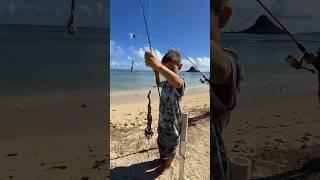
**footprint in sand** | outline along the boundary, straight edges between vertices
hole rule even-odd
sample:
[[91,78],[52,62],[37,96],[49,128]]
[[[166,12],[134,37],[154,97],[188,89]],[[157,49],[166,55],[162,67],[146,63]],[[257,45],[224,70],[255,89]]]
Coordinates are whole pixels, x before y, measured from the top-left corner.
[[285,142],[281,139],[274,139],[275,142],[282,143],[284,144]]
[[282,116],[283,115],[277,114],[273,114],[274,117],[281,118]]
[[263,126],[257,126],[253,128],[256,129],[264,129],[269,127]]
[[302,138],[304,141],[309,141],[311,139],[305,136]]
[[279,127],[288,127],[292,125],[288,125],[280,124]]
[[311,136],[311,134],[309,133],[305,133],[304,136]]
[[299,122],[294,123],[297,124],[303,124],[308,122],[297,121]]
[[300,149],[303,149],[307,147],[308,146],[304,144],[302,145],[301,145]]
[[237,144],[245,144],[245,141],[243,140],[238,140],[234,142]]
[[8,172],[12,172],[16,170],[14,169],[8,169]]

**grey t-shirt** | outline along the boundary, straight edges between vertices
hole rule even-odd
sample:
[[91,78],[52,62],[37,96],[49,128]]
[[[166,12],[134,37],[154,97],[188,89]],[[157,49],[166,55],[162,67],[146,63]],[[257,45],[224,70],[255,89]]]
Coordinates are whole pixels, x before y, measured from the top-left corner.
[[181,92],[179,93],[176,88],[171,85],[167,80],[161,83],[162,89],[160,99],[159,111],[158,132],[158,140],[157,140],[161,158],[162,157],[167,157],[175,155],[175,150],[179,142],[179,137],[180,127],[179,125],[181,121],[182,113],[180,106],[180,103],[184,94],[185,85],[183,86]]
[[[240,85],[243,78],[242,71],[242,67],[239,60],[239,56],[233,49],[229,48],[223,49],[224,53],[228,56],[231,61],[232,71],[232,80],[230,84],[224,85],[214,85],[213,83],[211,90],[213,95],[211,97],[211,115],[210,119],[211,125],[211,170],[212,176],[214,180],[223,180],[228,179],[228,160],[226,151],[222,135],[224,130],[228,124],[230,120],[231,112],[234,108],[237,101],[237,97],[240,92],[241,87]],[[216,95],[219,91],[230,92],[230,100],[227,104],[222,103]],[[227,90],[229,91],[226,91],[226,88],[232,88]]]

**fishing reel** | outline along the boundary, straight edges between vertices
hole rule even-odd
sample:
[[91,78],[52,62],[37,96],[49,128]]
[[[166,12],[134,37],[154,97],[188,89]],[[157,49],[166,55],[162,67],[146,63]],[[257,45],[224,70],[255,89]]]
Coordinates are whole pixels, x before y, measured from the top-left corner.
[[315,70],[314,70],[310,68],[305,67],[302,65],[304,57],[301,58],[300,62],[292,55],[288,55],[285,59],[293,68],[298,69],[296,70],[303,69],[309,71],[313,74],[315,73]]

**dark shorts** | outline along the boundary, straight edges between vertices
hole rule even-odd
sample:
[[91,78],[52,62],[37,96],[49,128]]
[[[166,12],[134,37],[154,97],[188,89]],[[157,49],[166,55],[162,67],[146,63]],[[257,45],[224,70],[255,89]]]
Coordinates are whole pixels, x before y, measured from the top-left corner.
[[157,141],[160,158],[163,159],[170,157],[174,157],[175,156],[177,147],[179,143],[180,137],[176,130],[173,128],[177,128],[176,127],[168,128],[164,128],[158,127],[158,136]]

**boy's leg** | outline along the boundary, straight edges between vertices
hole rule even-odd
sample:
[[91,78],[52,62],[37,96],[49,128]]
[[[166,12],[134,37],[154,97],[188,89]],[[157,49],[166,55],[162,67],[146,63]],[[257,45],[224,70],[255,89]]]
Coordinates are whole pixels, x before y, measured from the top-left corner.
[[164,158],[165,150],[163,146],[160,142],[160,138],[158,135],[157,141],[158,149],[160,157],[159,158],[154,160],[151,164],[151,168],[155,168],[159,166],[163,163],[164,163],[165,159]]
[[158,167],[156,171],[160,174],[162,174],[168,169],[171,167],[171,164],[174,158],[174,155],[173,157],[169,157],[165,159],[163,163]]
[[171,133],[171,131],[167,129],[163,129],[159,128],[158,131],[158,137],[157,141],[160,157],[161,160],[162,158],[162,162],[161,165],[157,168],[157,172],[161,174],[165,172],[165,170],[169,168],[170,167],[176,153],[176,149],[179,143],[179,134],[174,132],[174,129]]

